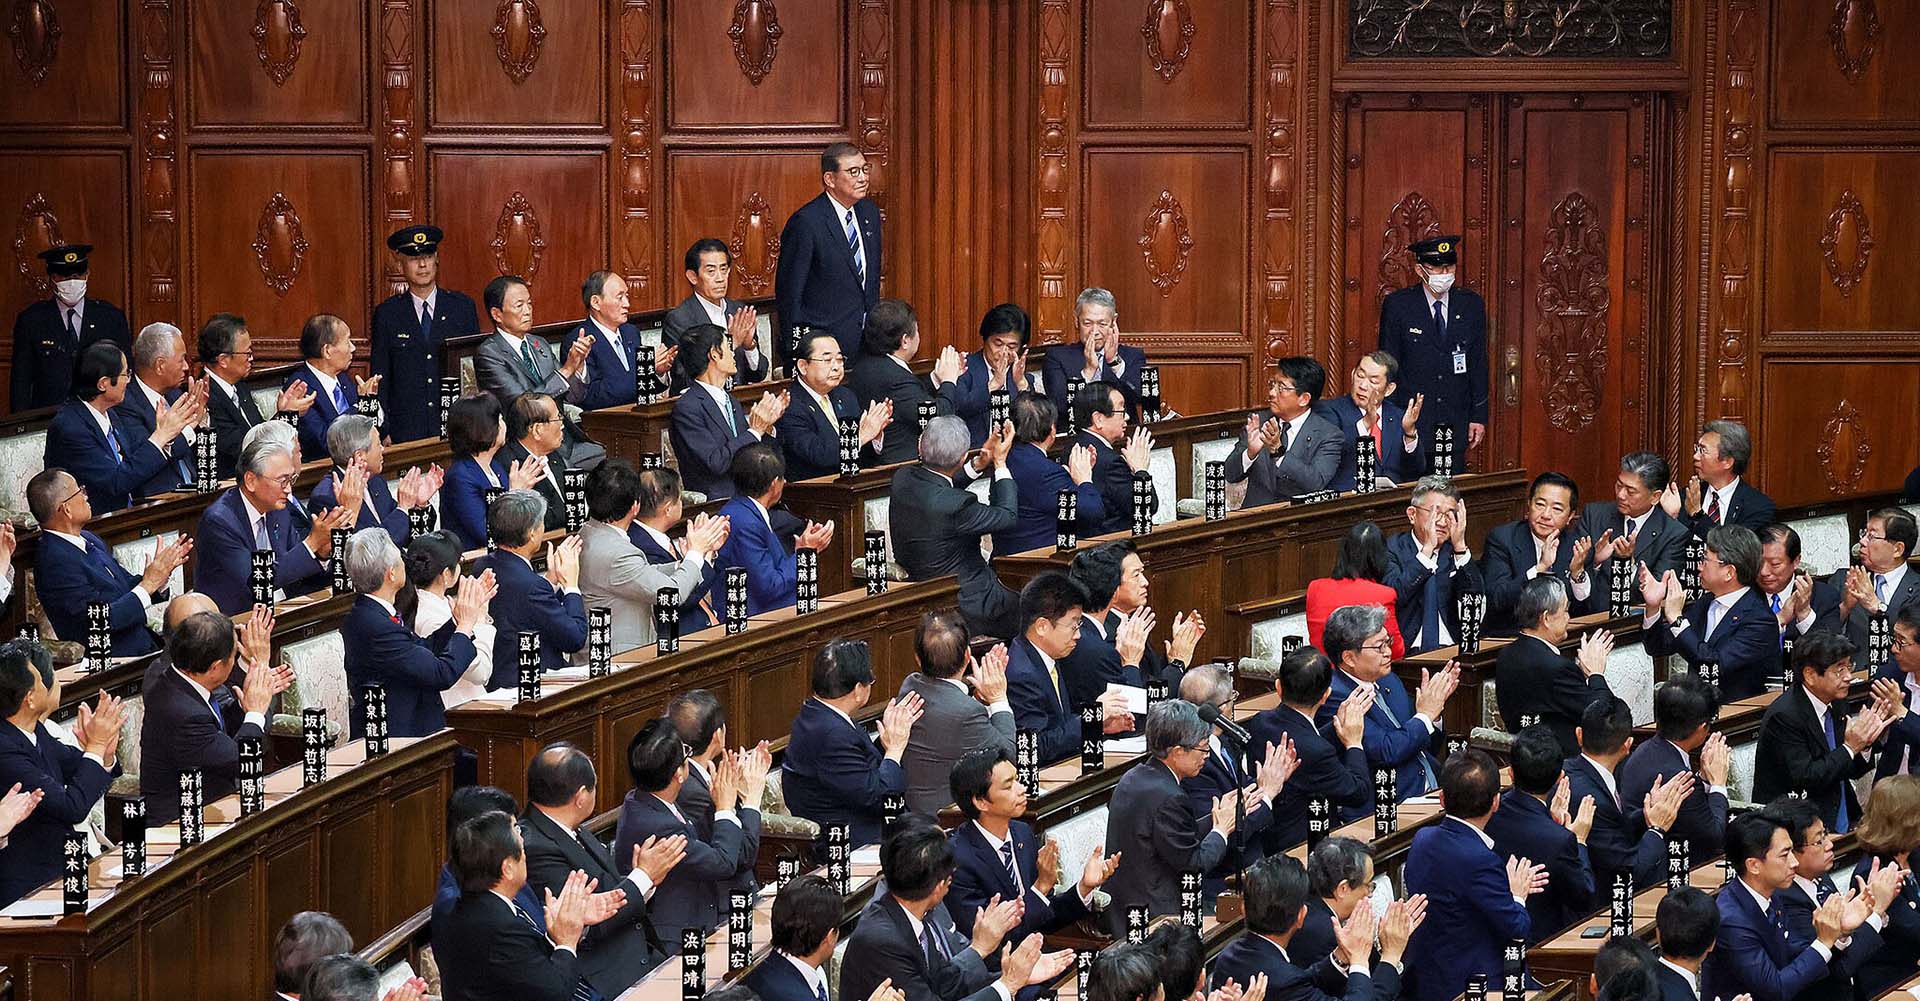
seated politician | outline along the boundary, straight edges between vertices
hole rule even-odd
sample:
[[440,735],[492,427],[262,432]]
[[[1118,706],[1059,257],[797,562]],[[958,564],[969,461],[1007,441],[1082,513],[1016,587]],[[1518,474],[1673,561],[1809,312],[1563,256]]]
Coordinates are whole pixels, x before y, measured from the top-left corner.
[[591,997],[597,986],[585,971],[584,940],[593,917],[606,923],[611,917],[589,889],[590,878],[583,872],[567,877],[562,885],[547,888],[552,895],[541,920],[515,902],[530,881],[529,860],[519,825],[505,812],[490,811],[467,821],[452,832],[451,864],[460,893],[432,930],[435,955],[443,971],[443,996],[478,1001],[555,1001]]
[[1447,477],[1423,476],[1413,489],[1407,511],[1410,530],[1387,538],[1388,568],[1384,583],[1395,591],[1394,612],[1408,652],[1419,653],[1455,644],[1459,631],[1457,594],[1482,591],[1484,578],[1472,558],[1466,520],[1466,504]]
[[223,614],[236,615],[254,604],[250,584],[251,562],[256,549],[274,552],[274,590],[288,596],[306,594],[327,584],[322,561],[332,555],[332,529],[349,526],[349,512],[343,508],[314,514],[304,538],[298,534],[289,504],[299,465],[286,444],[262,439],[242,449],[239,481],[208,505],[194,534],[195,556],[193,579],[197,589],[212,598]]
[[406,624],[396,605],[408,581],[402,554],[383,529],[362,528],[349,538],[344,556],[346,571],[357,596],[341,627],[350,702],[349,738],[357,739],[365,733],[366,688],[375,684],[385,689],[388,736],[396,737],[426,736],[446,725],[442,694],[463,678],[475,656],[474,631],[494,596],[494,582],[487,573],[463,580],[452,601],[452,618],[430,637],[419,636]]
[[[1899,937],[1888,916],[1892,906],[1907,909],[1902,890],[1910,884],[1909,872],[1900,866],[1854,866],[1851,877],[1837,866],[1833,842],[1837,834],[1828,827],[1815,803],[1794,794],[1770,801],[1761,812],[1781,822],[1788,832],[1794,867],[1793,883],[1774,893],[1769,917],[1776,915],[1786,928],[1789,947],[1803,946],[1817,938],[1815,915],[1821,906],[1837,896],[1851,905],[1870,908],[1865,920],[1851,935],[1836,944],[1836,954],[1828,966],[1827,976],[1800,994],[1806,1001],[1845,1001],[1862,996],[1856,992],[1858,975],[1886,949],[1888,937]],[[1853,893],[1842,893],[1839,884],[1848,882]]]
[[214,313],[199,330],[195,347],[208,384],[206,403],[216,441],[217,476],[222,480],[236,477],[238,458],[248,432],[280,414],[300,415],[316,405],[316,398],[303,382],[283,388],[276,399],[273,413],[263,414],[243,382],[253,369],[254,356],[252,338],[244,318],[229,312]]
[[1128,673],[1140,679],[1129,683],[1139,684],[1158,679],[1166,683],[1170,691],[1177,688],[1207,627],[1197,608],[1174,614],[1168,639],[1157,644],[1145,640],[1157,625],[1157,619],[1147,603],[1152,582],[1132,540],[1121,539],[1083,550],[1070,565],[1069,574],[1086,589],[1089,605],[1084,611],[1082,642],[1094,641],[1116,653],[1128,618],[1141,618],[1142,644],[1137,662],[1129,656],[1118,659],[1123,668],[1137,663],[1139,671]]
[[707,567],[728,536],[728,518],[697,515],[686,534],[683,555],[673,564],[655,565],[648,553],[634,543],[630,533],[640,510],[641,476],[623,459],[611,459],[592,470],[585,483],[589,520],[581,527],[580,587],[588,607],[610,609],[613,650],[624,651],[655,643],[655,607],[662,590],[670,588],[678,595],[694,595],[703,585]]
[[1179,699],[1196,707],[1206,717],[1218,720],[1207,740],[1206,753],[1196,774],[1183,777],[1180,784],[1196,816],[1204,815],[1215,802],[1234,792],[1249,791],[1242,816],[1238,818],[1226,855],[1205,874],[1209,877],[1203,888],[1210,896],[1225,888],[1225,880],[1262,857],[1266,831],[1279,819],[1276,803],[1289,776],[1296,770],[1298,759],[1289,741],[1244,748],[1248,758],[1242,759],[1242,750],[1223,741],[1223,724],[1231,719],[1235,694],[1233,677],[1219,665],[1207,664],[1189,668],[1176,690]]
[[823,826],[837,822],[849,826],[853,845],[869,845],[880,841],[883,798],[889,795],[904,795],[907,783],[901,763],[911,734],[924,709],[918,696],[906,695],[890,703],[879,718],[878,744],[850,717],[871,702],[874,679],[870,648],[864,640],[834,639],[814,656],[810,679],[811,697],[803,702],[792,723],[789,744],[782,765],[782,790],[791,812]]
[[20,638],[0,645],[0,710],[10,725],[0,729],[0,789],[37,800],[23,819],[10,810],[22,802],[0,803],[0,814],[18,821],[0,840],[0,907],[62,877],[66,834],[84,822],[120,770],[118,756],[124,708],[121,700],[103,691],[91,712],[83,712],[73,734],[78,747],[61,741],[43,720],[57,706],[58,688],[45,680],[52,677],[52,657],[37,641]]
[[156,411],[153,427],[143,434],[131,420],[114,412],[128,394],[131,380],[125,355],[110,341],[96,341],[81,349],[72,373],[72,395],[55,413],[47,429],[43,466],[66,468],[87,489],[99,513],[105,514],[126,507],[144,497],[143,488],[177,460],[170,451],[184,430],[196,423],[204,406],[204,392],[184,395],[179,406],[161,405]]
[[[1076,296],[1074,307],[1075,327],[1080,339],[1076,343],[1049,345],[1045,350],[1043,365],[1044,390],[1064,416],[1070,403],[1070,382],[1077,379],[1086,384],[1103,381],[1122,395],[1122,403],[1116,407],[1131,416],[1137,416],[1143,371],[1147,363],[1145,352],[1138,346],[1124,342],[1118,319],[1117,303],[1112,293],[1104,288],[1086,288]],[[1084,429],[1089,426],[1083,421],[1079,426]]]
[[503,416],[506,422],[507,440],[501,453],[507,462],[541,471],[528,489],[540,495],[546,502],[544,526],[549,532],[567,525],[567,497],[565,482],[567,470],[579,467],[569,457],[559,406],[555,399],[543,394],[530,392],[513,398]]
[[848,381],[861,405],[868,408],[885,400],[894,416],[882,435],[879,462],[885,464],[911,461],[917,457],[917,440],[923,428],[919,415],[923,402],[935,403],[936,416],[955,414],[956,382],[966,362],[951,345],[940,350],[929,377],[917,374],[911,367],[921,346],[920,326],[911,304],[895,299],[880,299],[867,314],[862,337],[862,354],[849,370]]
[[1597,804],[1590,798],[1558,798],[1557,793],[1564,788],[1563,753],[1557,736],[1546,726],[1537,724],[1521,729],[1512,743],[1511,764],[1514,786],[1500,795],[1499,807],[1483,827],[1487,836],[1493,839],[1493,852],[1502,858],[1529,859],[1547,870],[1547,886],[1527,897],[1526,906],[1530,919],[1530,945],[1591,914],[1601,903],[1587,845]]
[[[493,786],[470,785],[457,788],[448,800],[446,826],[450,860],[441,867],[434,899],[430,909],[429,928],[430,940],[438,947],[443,920],[460,898],[460,891],[451,860],[451,843],[456,832],[469,820],[489,812],[498,811],[510,817],[518,817],[521,809],[510,793]],[[524,883],[510,900],[538,922],[544,922],[544,912],[540,895],[536,889]]]
[[[677,539],[666,534],[683,523],[684,497],[680,475],[673,468],[663,466],[639,470],[636,486],[637,513],[628,527],[628,539],[644,553],[651,564],[667,573],[683,560],[688,542],[685,532]],[[725,598],[716,589],[724,587],[716,563],[717,551],[706,561],[700,583],[680,595],[680,625],[682,633],[694,632],[717,623],[725,604],[715,609],[712,604]],[[731,526],[730,520],[723,515],[716,520]]]
[[1283,657],[1275,687],[1282,704],[1257,714],[1245,724],[1255,749],[1292,744],[1298,765],[1274,803],[1274,821],[1263,834],[1263,852],[1271,856],[1307,839],[1309,799],[1325,798],[1333,812],[1330,830],[1367,814],[1372,801],[1372,776],[1363,742],[1366,718],[1373,704],[1372,692],[1356,692],[1345,700],[1324,731],[1314,723],[1331,690],[1333,670],[1328,658],[1314,646],[1304,645]]
[[1340,544],[1329,576],[1309,581],[1304,600],[1308,643],[1317,647],[1322,645],[1326,620],[1336,609],[1350,605],[1377,605],[1386,610],[1386,624],[1396,660],[1406,655],[1396,609],[1396,590],[1385,583],[1389,568],[1389,557],[1385,536],[1373,521],[1361,521],[1352,526]]
[[[1014,303],[1002,303],[990,308],[982,318],[979,329],[982,348],[965,356],[963,369],[955,382],[955,413],[966,421],[972,446],[978,448],[988,436],[993,391],[1006,391],[1013,400],[1026,391],[1044,394],[1040,372],[1026,372],[1030,337],[1030,317],[1024,309]],[[1048,397],[1056,420],[1065,409]]]
[[142,690],[144,709],[140,741],[141,787],[149,828],[170,824],[180,816],[179,776],[184,771],[197,768],[203,775],[203,803],[212,803],[234,792],[239,775],[239,739],[252,738],[264,741],[268,710],[273,698],[292,683],[292,670],[284,666],[270,668],[264,663],[250,664],[236,699],[215,698],[236,670],[240,651],[233,622],[217,610],[190,614],[170,630],[165,663],[156,662],[146,673]]
[[[1753,794],[1755,801],[1769,802],[1788,794],[1804,797],[1834,834],[1846,834],[1859,824],[1863,813],[1852,783],[1873,770],[1873,751],[1890,720],[1873,704],[1854,711],[1847,697],[1853,674],[1853,644],[1845,636],[1818,630],[1796,642],[1792,656],[1793,682],[1764,710],[1754,763]],[[1905,709],[1904,704],[1895,707],[1881,703],[1894,713]]]
[[976,661],[969,649],[970,632],[957,610],[939,610],[923,614],[914,637],[916,670],[903,681],[899,695],[916,695],[923,703],[923,719],[911,734],[902,762],[907,778],[907,808],[924,815],[936,816],[942,808],[953,802],[950,781],[955,763],[968,751],[994,748],[1011,754],[1015,748],[1015,721],[1007,693],[1007,648],[999,643]]
[[1841,633],[1841,589],[1825,580],[1816,579],[1801,567],[1801,540],[1797,531],[1787,524],[1775,522],[1757,532],[1761,545],[1761,555],[1756,582],[1774,615],[1783,640],[1796,640],[1816,630]]
[[[1128,435],[1129,410],[1122,392],[1111,383],[1098,381],[1084,384],[1072,400],[1074,419],[1079,430],[1069,447],[1087,447],[1093,450],[1092,483],[1100,494],[1105,518],[1093,525],[1098,535],[1131,530],[1134,520],[1133,482],[1136,473],[1149,472],[1153,446],[1152,435],[1142,426]],[[1158,511],[1157,489],[1149,489],[1147,508],[1149,515]]]
[[[210,395],[205,383],[191,381],[182,331],[164,322],[148,324],[135,339],[132,354],[134,374],[121,402],[113,408],[113,415],[132,429],[129,438],[144,439],[154,432],[160,406],[176,406],[189,394],[197,395],[204,406]],[[140,499],[193,487],[194,481],[194,443],[198,430],[189,425],[165,448],[170,461],[136,491]]]
[[1667,838],[1682,805],[1693,791],[1694,775],[1690,770],[1678,770],[1667,781],[1655,781],[1640,800],[1628,801],[1620,790],[1618,775],[1634,744],[1632,711],[1624,700],[1612,695],[1589,702],[1575,732],[1580,744],[1580,755],[1567,757],[1563,763],[1570,799],[1574,804],[1590,797],[1596,805],[1587,843],[1597,889],[1609,889],[1617,875],[1629,875],[1638,889],[1648,887],[1666,876]]
[[475,573],[492,570],[497,590],[489,606],[497,630],[489,690],[512,689],[520,684],[519,633],[538,632],[541,673],[560,669],[588,644],[587,614],[578,586],[581,543],[578,536],[544,544],[547,568],[543,574],[534,570],[531,562],[544,549],[540,527],[544,518],[545,499],[532,491],[514,490],[497,497],[489,511],[488,527],[496,543],[496,551],[475,564]]
[[1096,845],[1073,884],[1061,887],[1060,847],[1056,841],[1039,836],[1025,818],[1031,794],[1019,780],[1012,756],[1001,747],[981,746],[964,753],[951,768],[949,801],[957,804],[964,820],[948,837],[956,867],[945,903],[960,933],[972,935],[976,917],[994,901],[1018,901],[1024,909],[1010,936],[1017,942],[1030,933],[1059,931],[1086,916],[1094,893],[1112,874],[1119,860]]
[[[1012,398],[1011,409],[1014,439],[1005,462],[1017,488],[1016,520],[1011,527],[993,534],[993,552],[1010,555],[1036,549],[1053,548],[1057,540],[1059,493],[1071,490],[1075,496],[1075,535],[1088,537],[1102,533],[1106,518],[1104,501],[1092,482],[1094,453],[1091,446],[1075,445],[1067,450],[1064,463],[1055,461],[1049,453],[1057,437],[1054,404],[1043,394],[1023,391]],[[973,442],[979,447],[984,439]]]
[[493,326],[493,333],[482,339],[474,354],[474,371],[479,386],[505,411],[514,397],[530,392],[539,392],[578,405],[587,392],[587,361],[596,338],[589,334],[574,338],[563,359],[559,358],[547,338],[533,332],[534,316],[530,285],[519,275],[501,275],[488,282],[482,297]]
[[303,325],[299,341],[303,364],[289,375],[285,385],[290,389],[297,383],[302,383],[314,398],[315,404],[300,415],[298,422],[300,450],[303,463],[328,459],[327,432],[333,422],[343,415],[354,412],[360,397],[377,393],[381,377],[361,379],[350,372],[354,359],[355,347],[348,324],[340,317],[322,313],[309,317]]
[[689,381],[689,388],[675,399],[669,430],[670,445],[687,488],[715,500],[733,496],[732,468],[735,455],[748,444],[773,438],[776,424],[789,405],[789,391],[763,392],[750,411],[742,406],[726,389],[727,381],[737,370],[737,361],[723,328],[706,323],[688,329],[682,339],[677,362]]
[[1395,794],[1398,800],[1430,793],[1437,787],[1437,770],[1432,751],[1435,734],[1440,733],[1443,708],[1459,682],[1459,665],[1452,663],[1430,675],[1423,669],[1423,682],[1412,695],[1392,669],[1391,645],[1384,626],[1385,613],[1380,607],[1362,605],[1337,609],[1329,618],[1324,635],[1324,651],[1337,669],[1331,681],[1331,695],[1316,714],[1316,723],[1324,727],[1336,716],[1345,700],[1360,691],[1370,691],[1375,698],[1365,716],[1363,744],[1370,767],[1396,769]]
[[816,1001],[827,996],[827,968],[837,949],[844,899],[820,874],[806,874],[790,880],[778,888],[771,909],[769,955],[747,972],[740,982],[761,1001]]
[[[769,442],[755,442],[741,449],[734,457],[732,498],[720,509],[728,521],[728,535],[715,560],[716,569],[723,573],[727,568],[744,567],[748,575],[747,611],[750,616],[790,606],[796,602],[797,566],[795,554],[788,551],[775,531],[772,512],[780,502],[787,482],[785,464],[778,449]],[[831,542],[834,527],[831,522],[822,524],[809,521],[794,541],[794,549],[824,550]]]
[[[706,236],[694,242],[685,253],[683,274],[691,289],[689,296],[662,317],[662,347],[677,352],[692,327],[709,325],[722,328],[735,360],[734,384],[743,385],[767,381],[771,376],[772,355],[758,343],[758,311],[750,304],[727,297],[731,272],[731,252],[724,240]],[[671,393],[678,395],[688,386],[685,366],[676,365],[672,373]]]
[[1652,656],[1677,655],[1696,672],[1704,662],[1717,664],[1720,699],[1730,702],[1762,693],[1779,665],[1781,639],[1777,622],[1766,600],[1754,590],[1760,561],[1760,544],[1753,532],[1739,525],[1708,530],[1699,573],[1702,596],[1690,604],[1675,572],[1656,579],[1643,568],[1639,583],[1645,606],[1643,645]]
[[1628,581],[1637,582],[1639,565],[1644,564],[1658,577],[1681,566],[1690,532],[1684,525],[1668,516],[1658,503],[1670,480],[1670,467],[1664,458],[1652,452],[1630,452],[1621,458],[1613,492],[1615,500],[1587,502],[1577,522],[1591,546],[1591,569],[1595,578],[1590,602],[1592,611],[1607,610],[1614,575],[1623,573]]
[[[410,542],[404,554],[404,567],[415,598],[410,623],[415,635],[430,640],[453,622],[453,602],[458,599],[464,577],[462,573],[463,546],[449,529],[419,534]],[[490,614],[490,599],[472,624],[471,633],[474,655],[467,668],[453,684],[440,692],[440,699],[446,709],[485,696],[493,670],[492,659],[496,644],[496,630]]]
[[1844,940],[1864,924],[1871,911],[1845,892],[1831,896],[1812,916],[1812,938],[1796,941],[1786,929],[1778,894],[1793,885],[1797,867],[1787,826],[1763,809],[1737,817],[1726,825],[1726,861],[1736,876],[1716,895],[1720,921],[1715,950],[1707,958],[1704,973],[1717,998],[1748,994],[1756,1001],[1795,1001],[1826,978]]
[[[641,336],[639,329],[629,322],[629,286],[621,275],[604,269],[591,272],[580,287],[587,318],[566,335],[561,344],[562,353],[571,355],[572,344],[582,336],[592,335],[585,367],[586,391],[575,403],[585,411],[633,405],[638,397],[637,360]],[[664,386],[669,379],[677,353],[671,346],[662,345],[653,358],[657,381]]]
[[25,491],[28,507],[42,531],[35,576],[41,606],[56,638],[79,643],[87,638],[87,607],[96,602],[108,604],[113,657],[139,656],[161,648],[148,623],[147,608],[167,597],[168,581],[193,550],[193,540],[185,536],[158,547],[139,576],[131,573],[115,559],[108,544],[85,527],[94,519],[88,492],[61,468],[49,468],[32,477]]
[[[911,580],[928,580],[952,574],[959,579],[958,606],[973,633],[1005,639],[1014,635],[1017,599],[1000,581],[981,551],[981,537],[1011,528],[1015,524],[1017,491],[1007,460],[1013,439],[1004,431],[984,445],[976,459],[969,463],[966,426],[957,416],[936,417],[919,436],[920,463],[899,468],[892,475],[888,517],[895,558]],[[991,475],[987,504],[965,487],[975,480]]]
[[863,466],[881,462],[882,435],[897,415],[911,422],[912,414],[898,415],[886,398],[863,406],[854,389],[844,385],[848,361],[833,335],[823,330],[805,335],[795,360],[796,374],[790,396],[791,402],[775,424],[775,432],[793,480],[839,475],[840,465],[840,423],[849,420],[858,422],[859,460]]
[[1827,581],[1842,596],[1837,613],[1845,635],[1856,646],[1855,665],[1871,669],[1881,666],[1868,663],[1869,633],[1873,616],[1881,613],[1891,620],[1909,605],[1920,605],[1920,573],[1911,572],[1909,564],[1920,541],[1920,529],[1912,513],[1898,505],[1871,509],[1859,537],[1860,565],[1834,570]]
[[[1279,855],[1265,859],[1248,871],[1246,931],[1226,945],[1214,962],[1210,983],[1216,989],[1230,981],[1241,986],[1264,982],[1270,992],[1301,1001],[1392,1001],[1400,995],[1400,980],[1410,936],[1423,926],[1425,914],[1418,901],[1395,901],[1377,923],[1370,905],[1356,910],[1356,917],[1337,925],[1336,954],[1317,960],[1302,955],[1297,943],[1306,926],[1313,897],[1309,871],[1294,857]],[[1372,957],[1378,927],[1378,960]]]
[[1687,839],[1694,858],[1709,858],[1722,848],[1729,808],[1727,781],[1731,752],[1725,735],[1710,733],[1710,726],[1720,707],[1716,689],[1691,675],[1671,677],[1654,692],[1655,736],[1637,747],[1614,771],[1622,807],[1629,813],[1659,785],[1668,784],[1685,772],[1694,775],[1693,785],[1664,834],[1668,840]]
[[1579,753],[1575,729],[1589,704],[1612,695],[1605,677],[1607,659],[1613,646],[1611,633],[1603,628],[1586,633],[1580,640],[1576,656],[1570,659],[1560,651],[1568,639],[1571,614],[1566,587],[1557,576],[1530,579],[1522,588],[1515,606],[1514,618],[1521,631],[1514,641],[1501,649],[1495,662],[1496,696],[1500,714],[1510,734],[1539,723],[1547,726],[1560,742],[1562,759]]
[[1489,635],[1512,635],[1518,628],[1514,614],[1522,587],[1528,582],[1548,575],[1564,582],[1575,614],[1585,614],[1594,584],[1587,571],[1594,545],[1572,521],[1578,509],[1578,486],[1566,475],[1550,471],[1536,475],[1529,486],[1527,512],[1522,518],[1489,530],[1482,560],[1487,601],[1485,628]]
[[1393,355],[1381,349],[1362,356],[1349,375],[1349,395],[1322,400],[1317,395],[1313,410],[1340,430],[1343,440],[1339,471],[1329,487],[1342,492],[1356,490],[1357,468],[1357,443],[1363,436],[1373,441],[1375,451],[1374,477],[1398,484],[1414,481],[1425,472],[1426,459],[1418,425],[1425,394],[1416,394],[1406,409],[1393,399],[1400,364]]
[[1248,484],[1243,506],[1249,508],[1285,501],[1294,496],[1328,489],[1337,479],[1346,454],[1346,440],[1338,426],[1313,408],[1325,390],[1326,372],[1319,362],[1304,356],[1282,358],[1268,386],[1268,410],[1248,414],[1239,443],[1226,461],[1225,474],[1229,482]]
[[483,395],[456,400],[447,415],[448,435],[453,458],[444,476],[440,491],[440,515],[442,525],[457,535],[464,551],[482,548],[486,540],[486,494],[489,490],[530,489],[545,477],[545,460],[531,457],[511,462],[502,450],[506,442],[506,425],[492,396]]
[[[1051,571],[1039,574],[1022,589],[1019,599],[1019,633],[1010,646],[1007,668],[1008,690],[1018,729],[1038,733],[1040,761],[1053,764],[1078,752],[1081,736],[1080,705],[1075,703],[1061,663],[1078,645],[1087,598],[1085,590],[1065,574]],[[1101,698],[1104,733],[1123,733],[1133,729],[1133,714],[1127,709],[1125,693],[1115,692]]]
[[342,506],[356,513],[347,527],[358,529],[377,527],[385,529],[396,546],[405,547],[411,536],[410,511],[427,506],[441,486],[444,471],[436,464],[423,471],[418,466],[408,470],[392,488],[383,476],[386,449],[377,424],[372,418],[350,413],[336,420],[327,432],[327,448],[335,466],[314,488],[308,504],[309,511],[323,511]]

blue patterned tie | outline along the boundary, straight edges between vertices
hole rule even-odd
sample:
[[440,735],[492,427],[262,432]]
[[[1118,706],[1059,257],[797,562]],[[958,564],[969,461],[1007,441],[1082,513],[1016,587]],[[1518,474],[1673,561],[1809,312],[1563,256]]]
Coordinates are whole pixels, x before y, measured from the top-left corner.
[[1000,850],[1000,855],[1017,895],[1022,891],[1021,882],[1013,850],[1013,845],[1010,839],[1001,843]]
[[865,270],[860,257],[861,243],[853,209],[848,209],[845,216],[846,233],[850,251],[853,256],[857,274],[862,284],[865,284]]
[[[1420,788],[1400,791],[1401,799],[1421,795],[1437,786],[1437,780],[1428,759],[1428,754],[1423,750],[1418,753],[1418,760],[1422,771],[1423,784]],[[1375,701],[1374,707],[1380,709],[1392,725],[1397,728],[1401,726],[1401,722],[1391,707],[1385,690],[1376,682],[1374,686]]]
[[[1850,828],[1844,782],[1838,800],[1833,830],[1834,834],[1845,834]],[[1823,716],[1824,732],[1827,747],[1830,751],[1836,747],[1836,731],[1832,712],[1830,708]]]

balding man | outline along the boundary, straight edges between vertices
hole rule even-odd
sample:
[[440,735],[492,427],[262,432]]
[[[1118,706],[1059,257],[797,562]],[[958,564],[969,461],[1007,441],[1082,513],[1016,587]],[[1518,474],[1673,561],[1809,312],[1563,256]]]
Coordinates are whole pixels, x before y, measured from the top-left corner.
[[380,684],[386,693],[388,735],[395,737],[426,736],[445,726],[442,693],[459,681],[475,658],[474,627],[484,617],[495,590],[491,573],[463,579],[451,603],[451,618],[429,637],[417,636],[403,621],[396,608],[399,593],[408,580],[400,551],[385,531],[377,526],[359,530],[348,540],[344,567],[358,595],[342,626],[345,671],[350,685],[350,738],[359,740],[365,729],[366,686]]
[[[134,378],[120,403],[112,408],[113,417],[141,435],[153,435],[158,411],[176,403],[191,387],[188,379],[189,369],[182,332],[171,324],[160,322],[145,326],[134,341],[132,354]],[[187,424],[165,449],[170,461],[142,485],[137,492],[140,499],[192,487],[194,480],[194,443],[197,429]],[[197,387],[202,400],[205,396],[205,385]]]
[[[927,580],[953,573],[959,577],[958,604],[971,632],[1010,640],[1017,630],[1018,599],[998,578],[981,553],[980,536],[1011,529],[1017,523],[1017,488],[1005,461],[1013,441],[1011,423],[1002,426],[999,434],[989,437],[974,465],[968,465],[969,435],[965,422],[957,416],[936,417],[919,436],[920,463],[897,470],[892,477],[889,516],[895,557],[911,580]],[[992,475],[988,504],[983,504],[965,486],[984,475]]]
[[312,393],[316,403],[299,417],[298,426],[302,461],[317,461],[327,457],[326,433],[334,421],[344,414],[353,412],[360,396],[377,392],[381,377],[359,379],[350,374],[355,348],[349,327],[341,318],[328,314],[315,314],[304,323],[298,343],[305,363],[287,378],[286,389],[302,382]]
[[317,484],[309,500],[309,511],[326,511],[341,506],[354,513],[350,523],[356,530],[374,527],[384,528],[397,546],[405,546],[411,539],[410,509],[425,507],[439,488],[443,475],[437,464],[424,471],[417,466],[407,471],[394,490],[383,476],[385,447],[373,418],[351,413],[336,420],[327,432],[327,447],[335,468]]
[[86,492],[66,471],[52,467],[31,478],[25,490],[29,508],[42,530],[36,574],[40,599],[56,638],[77,642],[86,639],[88,606],[96,601],[108,604],[113,657],[131,657],[153,652],[160,644],[147,625],[146,610],[154,601],[164,599],[170,574],[185,562],[193,544],[187,537],[159,547],[140,576],[136,577],[117,562],[106,543],[85,528],[94,515]]
[[195,536],[198,553],[194,569],[195,586],[214,600],[223,614],[237,614],[253,604],[249,586],[253,552],[260,549],[274,551],[275,589],[289,595],[306,594],[326,583],[322,563],[332,552],[332,528],[347,526],[350,512],[343,508],[315,514],[304,539],[298,535],[287,505],[299,464],[283,445],[272,441],[261,441],[242,449],[239,482],[212,502],[201,518]]

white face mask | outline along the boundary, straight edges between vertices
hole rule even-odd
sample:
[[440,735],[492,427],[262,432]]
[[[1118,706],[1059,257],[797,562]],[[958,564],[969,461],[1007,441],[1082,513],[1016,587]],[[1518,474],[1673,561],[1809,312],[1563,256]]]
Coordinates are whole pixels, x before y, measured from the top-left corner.
[[54,292],[59,301],[70,306],[78,303],[84,298],[89,280],[83,277],[58,280],[53,283]]
[[1433,295],[1438,296],[1445,295],[1454,284],[1455,276],[1451,274],[1434,273],[1427,276],[1426,285]]

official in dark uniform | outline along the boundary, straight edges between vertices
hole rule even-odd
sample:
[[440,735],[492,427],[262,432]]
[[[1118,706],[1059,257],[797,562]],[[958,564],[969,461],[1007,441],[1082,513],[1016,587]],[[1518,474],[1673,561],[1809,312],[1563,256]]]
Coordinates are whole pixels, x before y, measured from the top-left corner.
[[44,260],[54,290],[51,298],[33,303],[21,311],[14,324],[10,406],[12,412],[57,405],[68,397],[74,361],[82,347],[99,339],[111,339],[127,357],[132,355],[131,331],[124,311],[108,301],[87,297],[90,244],[56,245],[37,255]]
[[388,297],[375,308],[371,331],[370,375],[382,378],[378,395],[385,417],[384,434],[395,443],[441,436],[439,379],[445,374],[444,347],[446,340],[478,333],[478,315],[474,301],[467,295],[438,287],[438,246],[444,236],[442,230],[429,224],[398,229],[387,238],[387,247],[397,255],[408,289]]
[[[1432,442],[1431,429],[1442,424],[1453,427],[1457,449],[1477,448],[1485,437],[1489,395],[1489,367],[1486,344],[1486,311],[1483,299],[1475,292],[1455,286],[1460,236],[1442,236],[1413,243],[1410,248],[1423,284],[1394,291],[1382,302],[1378,347],[1401,361],[1401,377],[1390,399],[1405,409],[1417,394],[1426,397],[1417,425],[1424,441]],[[1458,463],[1455,471],[1464,471],[1464,463]]]

